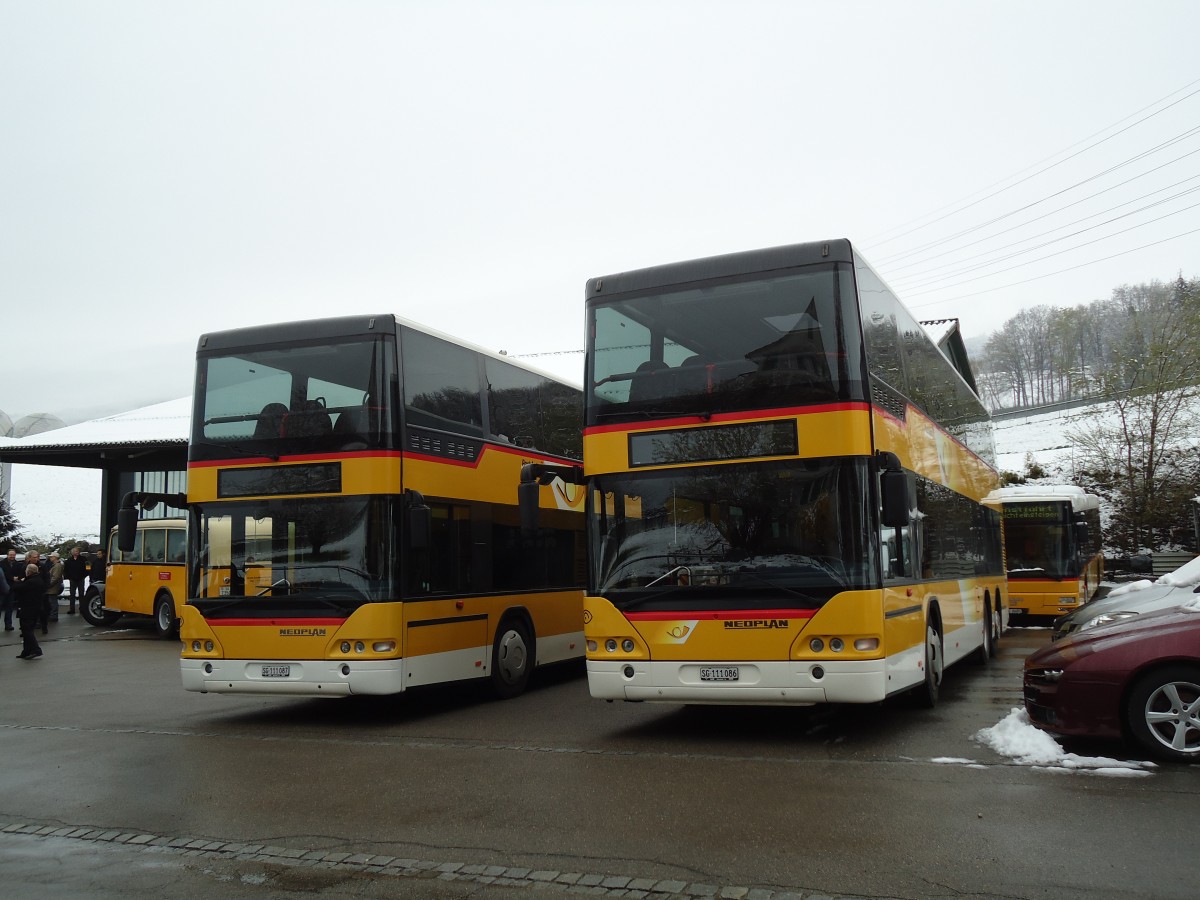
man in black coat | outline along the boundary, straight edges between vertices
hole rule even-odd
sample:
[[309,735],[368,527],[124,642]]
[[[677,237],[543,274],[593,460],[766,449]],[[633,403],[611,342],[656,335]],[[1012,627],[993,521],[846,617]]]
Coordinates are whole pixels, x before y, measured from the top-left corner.
[[[10,549],[4,559],[0,561],[0,567],[11,589],[24,576],[25,564],[17,558],[17,553],[15,549]],[[13,631],[13,614],[16,607],[14,594],[0,599],[0,607],[3,611],[4,625],[4,631]]]
[[41,657],[43,652],[38,643],[36,633],[38,622],[44,611],[46,583],[40,573],[36,563],[30,562],[27,566],[23,578],[11,591],[16,598],[23,648],[17,658],[27,660]]
[[64,574],[69,586],[69,603],[68,614],[74,614],[76,610],[76,599],[78,598],[81,604],[84,595],[85,583],[88,573],[88,561],[82,556],[78,547],[74,547],[64,563]]

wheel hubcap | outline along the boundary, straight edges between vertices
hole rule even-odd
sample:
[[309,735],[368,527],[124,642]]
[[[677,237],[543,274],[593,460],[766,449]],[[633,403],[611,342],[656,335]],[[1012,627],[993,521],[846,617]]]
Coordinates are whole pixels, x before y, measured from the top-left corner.
[[1145,721],[1152,735],[1163,745],[1177,752],[1190,753],[1200,753],[1200,685],[1184,682],[1176,682],[1161,686],[1151,694],[1147,701],[1145,711]]
[[522,636],[517,631],[508,631],[502,637],[499,645],[497,667],[502,678],[509,683],[514,683],[519,680],[525,671],[527,660],[527,650]]

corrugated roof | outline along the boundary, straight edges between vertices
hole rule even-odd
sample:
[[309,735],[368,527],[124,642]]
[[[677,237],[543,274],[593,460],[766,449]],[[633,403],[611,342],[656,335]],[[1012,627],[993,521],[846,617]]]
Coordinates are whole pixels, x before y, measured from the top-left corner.
[[7,450],[25,450],[132,445],[153,445],[186,444],[190,430],[191,398],[186,397],[17,439],[0,439],[0,448]]

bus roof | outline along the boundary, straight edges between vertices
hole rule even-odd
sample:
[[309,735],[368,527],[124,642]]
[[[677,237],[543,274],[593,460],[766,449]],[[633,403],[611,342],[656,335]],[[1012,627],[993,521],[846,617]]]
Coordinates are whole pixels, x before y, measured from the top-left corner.
[[652,289],[682,283],[790,268],[822,262],[853,262],[853,253],[849,239],[810,242],[741,252],[671,263],[589,279],[586,284],[585,299],[591,300],[604,295]]
[[288,321],[206,333],[200,336],[197,349],[200,354],[246,347],[255,347],[270,342],[316,340],[393,332],[398,325],[418,331],[580,390],[580,383],[554,374],[516,358],[477,345],[463,339],[391,313],[371,315],[357,315]]
[[1070,485],[1052,485],[1041,485],[1010,486],[993,490],[984,501],[1006,504],[1032,503],[1039,502],[1070,502],[1074,511],[1099,508],[1099,498],[1076,486]]

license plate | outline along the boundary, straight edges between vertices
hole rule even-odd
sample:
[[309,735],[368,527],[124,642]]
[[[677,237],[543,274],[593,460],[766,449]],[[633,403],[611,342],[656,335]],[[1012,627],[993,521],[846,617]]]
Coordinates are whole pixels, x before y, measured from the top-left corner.
[[290,677],[290,665],[262,665],[261,670],[261,676],[264,678],[285,678]]
[[701,667],[700,672],[700,680],[704,682],[731,682],[739,680],[739,667]]

